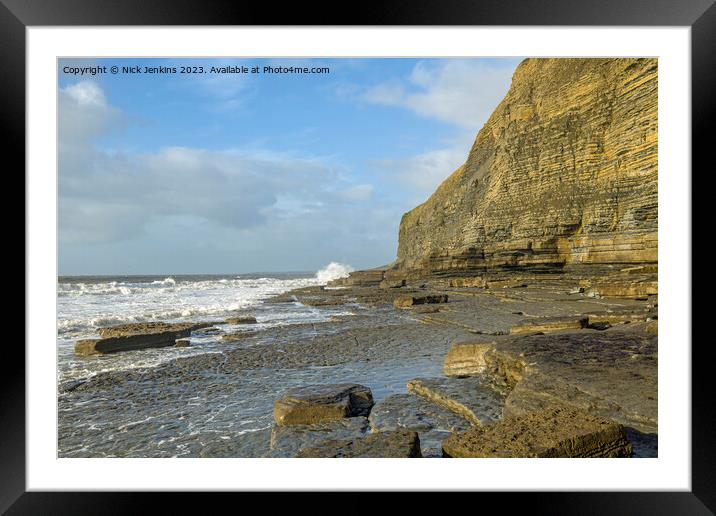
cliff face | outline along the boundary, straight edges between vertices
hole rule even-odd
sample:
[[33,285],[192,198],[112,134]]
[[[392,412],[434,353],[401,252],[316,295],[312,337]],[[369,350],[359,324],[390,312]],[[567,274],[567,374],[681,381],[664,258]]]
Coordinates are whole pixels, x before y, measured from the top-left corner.
[[657,59],[526,59],[516,69],[510,90],[480,131],[464,165],[457,169],[426,202],[404,215],[400,227],[397,272],[425,276],[462,276],[502,270],[558,270],[584,264],[653,264],[657,262]]

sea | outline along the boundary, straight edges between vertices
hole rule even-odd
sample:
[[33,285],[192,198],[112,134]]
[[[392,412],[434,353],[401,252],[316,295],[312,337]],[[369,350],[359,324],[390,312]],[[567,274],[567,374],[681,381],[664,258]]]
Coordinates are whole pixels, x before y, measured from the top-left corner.
[[194,354],[211,352],[222,345],[213,337],[192,337],[192,346],[185,348],[166,348],[108,355],[94,361],[74,356],[74,341],[84,338],[97,338],[97,328],[116,324],[154,321],[185,322],[220,320],[244,311],[256,317],[258,324],[251,328],[260,330],[276,326],[324,321],[341,313],[329,312],[297,303],[262,304],[269,297],[297,288],[326,284],[330,280],[347,276],[353,267],[333,262],[317,272],[302,272],[190,275],[104,276],[59,276],[57,288],[57,320],[58,382],[83,380],[104,371],[156,366],[165,361]]
[[[392,394],[406,393],[406,381],[419,376],[438,376],[452,336],[413,340],[385,334],[386,342],[366,360],[357,348],[355,360],[294,367],[265,367],[241,369],[238,374],[222,368],[229,352],[257,347],[259,356],[263,347],[277,345],[279,354],[284,352],[282,343],[263,336],[282,334],[310,346],[311,339],[324,334],[374,326],[403,328],[410,314],[398,313],[390,307],[370,308],[354,303],[316,308],[295,302],[267,303],[270,297],[301,287],[320,285],[348,274],[350,267],[332,264],[317,272],[202,275],[105,276],[59,277],[57,289],[58,456],[63,457],[242,457],[285,456],[283,451],[269,450],[268,434],[273,426],[273,402],[290,388],[319,383],[358,383],[370,387],[376,402]],[[190,347],[146,349],[88,357],[74,356],[74,342],[80,338],[98,338],[97,328],[116,324],[151,321],[182,322],[214,322],[219,331],[257,331],[257,338],[229,344],[211,333],[193,332]],[[244,328],[222,324],[227,317],[239,314],[253,315],[258,321]],[[165,381],[156,382],[151,372],[162,369]],[[86,383],[92,387],[73,390]],[[175,360],[194,356],[196,360]],[[194,370],[192,364],[204,364]]]

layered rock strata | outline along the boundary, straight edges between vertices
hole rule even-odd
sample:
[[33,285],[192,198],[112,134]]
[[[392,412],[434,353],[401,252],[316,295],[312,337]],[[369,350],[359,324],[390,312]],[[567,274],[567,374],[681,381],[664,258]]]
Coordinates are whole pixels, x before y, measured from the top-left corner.
[[445,359],[443,369],[443,374],[447,376],[460,377],[477,376],[483,373],[487,367],[487,362],[485,357],[486,353],[494,350],[495,346],[495,342],[488,342],[480,341],[476,342],[466,341],[461,341],[453,344]]
[[[503,273],[535,274],[570,271],[589,279],[602,278],[592,286],[595,295],[634,297],[656,294],[655,270],[647,270],[657,263],[658,200],[657,195],[657,60],[641,58],[591,59],[526,59],[517,67],[508,92],[478,134],[464,164],[445,180],[427,201],[404,215],[400,224],[397,261],[384,269],[354,273],[342,283],[355,285],[367,281],[394,285],[401,279],[450,278],[450,286],[488,286],[487,277],[497,287]],[[604,266],[642,267],[645,279],[629,278],[615,284],[604,274]]]
[[533,412],[523,416],[507,418],[488,426],[472,428],[464,432],[454,434],[443,442],[444,455],[448,457],[499,458],[600,457],[604,458],[629,457],[632,452],[632,447],[627,438],[625,430],[620,424],[593,416],[587,412],[568,408],[553,408],[548,410]]
[[[658,427],[657,378],[657,335],[649,331],[644,322],[601,331],[587,330],[508,337],[470,346],[457,342],[446,358],[444,368],[448,372],[457,371],[463,376],[475,376],[482,379],[489,378],[496,386],[507,390],[503,411],[504,416],[519,416],[556,406],[565,406],[586,411],[603,418],[607,418],[644,433],[655,433]],[[472,363],[481,363],[481,368],[471,367]]]

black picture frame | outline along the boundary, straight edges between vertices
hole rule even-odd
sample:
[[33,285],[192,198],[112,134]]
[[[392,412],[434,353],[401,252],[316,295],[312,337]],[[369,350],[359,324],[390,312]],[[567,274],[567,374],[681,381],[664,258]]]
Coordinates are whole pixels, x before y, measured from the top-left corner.
[[[209,0],[122,0],[0,0],[0,69],[4,78],[0,104],[2,141],[6,143],[5,161],[13,157],[17,167],[25,167],[25,29],[29,26],[130,25],[367,25],[638,26],[687,26],[691,28],[692,116],[692,163],[705,163],[711,144],[708,131],[715,117],[716,89],[716,6],[713,0],[633,0],[593,0],[576,2],[572,0],[443,0],[434,3],[428,0],[361,2],[349,10],[337,3],[282,3],[280,8],[268,3]],[[710,378],[714,352],[712,343],[706,340],[669,344],[692,348],[692,491],[686,492],[555,493],[509,493],[510,504],[527,505],[531,512],[557,514],[712,514],[716,507],[716,457],[713,438],[716,425]],[[3,362],[7,365],[0,376],[0,510],[9,514],[29,514],[140,513],[146,510],[147,494],[125,493],[97,493],[25,492],[25,354],[21,347],[9,344],[3,352]],[[162,512],[191,510],[191,504],[182,493],[161,493]],[[480,493],[483,498],[505,495]]]

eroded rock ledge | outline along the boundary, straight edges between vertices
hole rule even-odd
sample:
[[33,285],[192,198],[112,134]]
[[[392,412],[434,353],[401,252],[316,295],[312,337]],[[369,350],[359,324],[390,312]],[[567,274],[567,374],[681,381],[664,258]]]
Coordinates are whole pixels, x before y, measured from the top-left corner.
[[596,457],[608,458],[619,457],[629,457],[633,451],[622,426],[612,421],[595,417],[587,412],[564,407],[546,409],[522,416],[507,418],[491,425],[474,427],[467,431],[454,434],[443,442],[443,449],[445,456],[458,458],[462,457],[487,458],[571,457],[575,458]]
[[75,342],[75,353],[82,356],[104,354],[151,348],[167,347],[177,345],[181,347],[188,343],[184,340],[194,331],[212,326],[211,322],[191,323],[180,323],[151,322],[147,323],[131,323],[99,328],[98,332],[102,338],[96,339],[82,339]]

